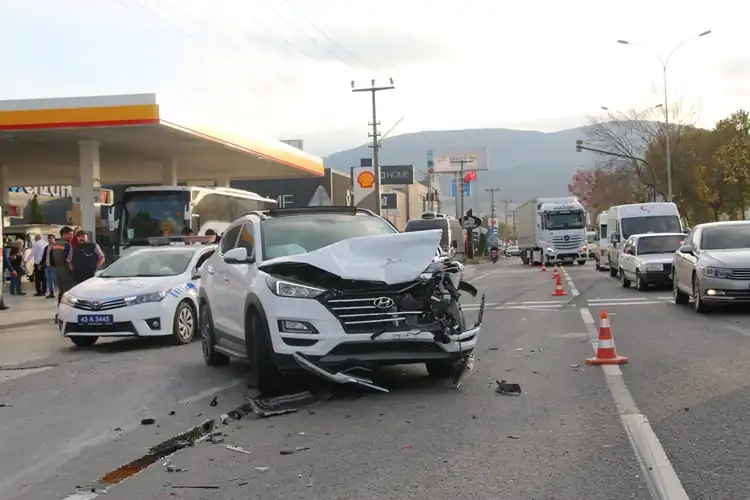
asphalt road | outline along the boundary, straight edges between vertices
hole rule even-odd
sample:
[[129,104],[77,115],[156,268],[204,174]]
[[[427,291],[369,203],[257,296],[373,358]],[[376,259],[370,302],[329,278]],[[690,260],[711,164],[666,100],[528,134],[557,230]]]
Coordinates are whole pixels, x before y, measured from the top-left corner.
[[[349,397],[319,402],[296,413],[263,419],[250,416],[219,427],[225,434],[223,443],[199,443],[170,457],[171,465],[187,471],[169,472],[160,461],[97,496],[103,499],[130,500],[172,497],[182,499],[371,498],[584,499],[650,499],[649,483],[667,488],[667,498],[678,499],[683,489],[691,499],[750,498],[750,455],[744,452],[747,440],[750,370],[745,361],[750,350],[750,317],[736,311],[703,316],[669,302],[670,290],[647,292],[620,289],[619,282],[588,266],[564,268],[565,297],[553,297],[552,273],[522,267],[517,259],[477,267],[473,282],[488,298],[476,368],[459,390],[429,379],[422,367],[397,367],[385,372],[383,381],[392,391],[389,395],[349,391]],[[93,484],[107,472],[145,455],[150,447],[244,403],[248,380],[241,362],[222,368],[204,367],[198,344],[175,348],[152,343],[114,342],[88,349],[73,349],[50,329],[31,327],[0,332],[0,406],[0,434],[0,500],[93,499],[95,494],[75,494],[77,487]],[[609,312],[618,351],[631,359],[620,371],[585,366],[585,359],[593,354],[591,337],[597,326],[585,323],[588,312],[598,320],[602,307]],[[506,396],[495,393],[495,379],[521,384],[522,396]],[[175,485],[216,486],[212,489],[183,489]],[[240,445],[249,455],[227,449],[226,445]],[[657,439],[646,440],[649,420]],[[141,426],[141,418],[155,418],[155,425]],[[676,472],[677,488],[669,483],[670,471]],[[466,302],[471,322],[477,307]],[[208,406],[215,395],[218,406]]]

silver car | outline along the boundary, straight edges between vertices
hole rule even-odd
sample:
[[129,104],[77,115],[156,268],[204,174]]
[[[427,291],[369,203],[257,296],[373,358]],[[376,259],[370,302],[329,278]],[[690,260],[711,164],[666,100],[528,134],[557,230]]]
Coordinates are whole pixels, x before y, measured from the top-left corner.
[[651,285],[661,286],[669,284],[672,277],[672,265],[675,252],[683,242],[685,235],[681,233],[651,233],[631,236],[626,240],[618,257],[619,271],[622,286],[628,289],[633,281],[639,291],[645,290]]
[[692,296],[694,311],[701,313],[706,312],[713,305],[724,303],[750,302],[750,221],[727,221],[701,224],[694,227],[674,256],[673,271],[673,290],[675,304],[687,304]]

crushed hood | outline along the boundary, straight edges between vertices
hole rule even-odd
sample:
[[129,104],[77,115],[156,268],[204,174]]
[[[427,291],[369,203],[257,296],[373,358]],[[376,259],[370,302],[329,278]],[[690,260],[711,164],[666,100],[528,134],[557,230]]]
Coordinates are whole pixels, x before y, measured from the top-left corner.
[[360,237],[344,240],[308,253],[281,257],[267,261],[260,265],[259,269],[272,273],[275,266],[290,263],[304,263],[326,271],[343,279],[380,282],[391,284],[403,283],[414,280],[433,262],[442,234],[442,230],[433,230]]

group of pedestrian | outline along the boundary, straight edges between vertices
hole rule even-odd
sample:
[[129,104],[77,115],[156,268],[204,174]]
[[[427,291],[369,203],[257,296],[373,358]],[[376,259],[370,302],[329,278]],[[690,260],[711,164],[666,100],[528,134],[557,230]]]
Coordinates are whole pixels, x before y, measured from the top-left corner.
[[[85,231],[65,226],[59,231],[63,243],[58,243],[56,234],[48,234],[46,244],[40,235],[36,235],[30,257],[34,263],[33,275],[37,297],[58,298],[58,305],[63,294],[74,286],[94,276],[97,270],[103,266],[105,260],[104,255],[98,244],[88,241],[88,235]],[[14,246],[3,250],[3,269],[10,274],[10,295],[26,295],[21,288],[21,278],[25,273],[22,247]],[[0,311],[8,308],[0,298]]]

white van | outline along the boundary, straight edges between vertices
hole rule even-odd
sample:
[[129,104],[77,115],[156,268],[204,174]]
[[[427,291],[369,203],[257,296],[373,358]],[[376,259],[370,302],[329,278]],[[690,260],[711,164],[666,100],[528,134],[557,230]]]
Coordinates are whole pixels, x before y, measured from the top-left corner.
[[608,217],[608,211],[603,211],[597,215],[595,226],[595,238],[593,259],[595,260],[595,266],[597,270],[605,270],[609,268],[608,250],[609,241],[607,229]]
[[634,234],[661,233],[682,233],[683,229],[677,207],[674,203],[668,202],[662,203],[651,203],[623,205],[612,207],[608,210],[607,223],[609,232],[608,261],[611,276],[617,276],[619,268],[619,255],[621,244]]

